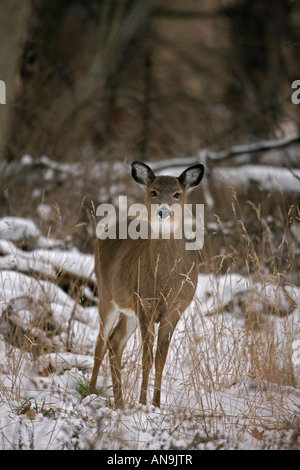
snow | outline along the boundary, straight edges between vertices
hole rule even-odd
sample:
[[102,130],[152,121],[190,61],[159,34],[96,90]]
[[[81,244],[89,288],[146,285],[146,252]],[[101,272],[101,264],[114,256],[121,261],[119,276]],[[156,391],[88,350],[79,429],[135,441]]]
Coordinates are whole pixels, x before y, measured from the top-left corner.
[[[26,219],[7,217],[0,220],[0,234],[3,238],[0,241],[0,253],[4,255],[0,260],[0,268],[4,269],[15,268],[23,272],[33,271],[54,276],[57,272],[62,271],[66,272],[89,279],[93,282],[96,280],[93,272],[94,264],[93,256],[87,254],[83,255],[74,248],[70,251],[54,249],[59,243],[46,238],[41,235],[39,230],[33,222]],[[30,238],[37,238],[37,246],[41,246],[43,249],[38,249],[28,252],[23,251],[16,247],[12,241],[19,241]]]
[[[83,397],[81,392],[91,376],[94,349],[98,331],[98,313],[96,304],[86,306],[61,289],[56,281],[57,272],[67,272],[85,286],[84,293],[89,291],[88,283],[94,283],[93,256],[81,253],[75,249],[57,248],[59,241],[48,239],[47,245],[33,221],[14,217],[0,219],[0,449],[155,449],[271,449],[300,446],[299,437],[296,432],[300,408],[300,365],[292,362],[293,344],[300,339],[300,289],[293,285],[280,286],[235,274],[219,275],[200,275],[195,299],[180,321],[173,337],[164,373],[162,388],[162,405],[160,409],[138,405],[141,371],[140,337],[138,329],[130,339],[124,353],[122,371],[126,408],[124,412],[114,409],[108,358],[104,360],[97,384],[100,394]],[[267,363],[282,372],[286,370],[293,376],[294,382],[268,380],[260,377],[261,368]],[[241,306],[243,300],[259,315],[260,327],[256,334],[247,332],[247,313]],[[17,247],[17,242],[34,238],[36,242],[29,252]],[[9,328],[19,335],[19,343],[10,342]],[[153,389],[153,370],[150,376],[149,396]],[[46,348],[39,353],[34,348],[39,344]],[[265,313],[273,310],[286,313],[283,315]]]
[[[299,194],[300,190],[300,184],[298,179],[290,172],[288,168],[276,167],[260,165],[243,165],[240,167],[232,168],[228,167],[220,168],[214,170],[214,177],[217,181],[221,181],[227,183],[231,186],[237,188],[249,188],[247,187],[261,188],[267,191],[281,191],[286,194],[293,193]],[[300,177],[300,169],[294,169],[293,171],[296,176]]]
[[40,235],[40,230],[36,226],[31,220],[27,220],[19,217],[5,217],[0,220],[0,231],[1,237],[7,240],[18,241],[24,238],[38,238]]

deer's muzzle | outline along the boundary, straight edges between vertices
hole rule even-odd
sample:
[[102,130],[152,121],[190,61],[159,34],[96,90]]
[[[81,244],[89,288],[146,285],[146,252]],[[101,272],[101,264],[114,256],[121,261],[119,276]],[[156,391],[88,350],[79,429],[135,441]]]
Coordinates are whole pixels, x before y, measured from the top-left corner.
[[159,218],[165,220],[169,218],[171,213],[169,208],[166,206],[162,206],[158,208],[157,214]]

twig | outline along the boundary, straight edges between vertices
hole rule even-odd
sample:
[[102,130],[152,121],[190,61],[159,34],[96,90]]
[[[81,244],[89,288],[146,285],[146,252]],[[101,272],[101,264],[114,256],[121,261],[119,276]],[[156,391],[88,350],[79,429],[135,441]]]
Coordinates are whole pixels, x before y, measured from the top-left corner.
[[296,179],[300,181],[300,176],[295,173],[294,170],[287,165],[285,165],[285,166]]

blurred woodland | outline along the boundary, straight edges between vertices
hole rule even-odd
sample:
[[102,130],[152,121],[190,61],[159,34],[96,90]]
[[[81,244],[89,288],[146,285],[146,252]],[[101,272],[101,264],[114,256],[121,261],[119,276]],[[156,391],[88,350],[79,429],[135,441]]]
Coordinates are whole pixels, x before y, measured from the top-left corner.
[[[241,151],[240,159],[225,159],[226,167],[255,163],[296,169],[300,167],[299,150],[300,107],[291,102],[291,83],[300,77],[300,0],[81,0],[0,0],[0,79],[5,81],[7,89],[6,105],[0,105],[0,139],[1,157],[4,164],[1,178],[0,209],[2,214],[40,217],[40,225],[60,236],[71,234],[80,239],[80,248],[89,251],[94,233],[90,228],[91,203],[110,202],[118,194],[130,191],[130,178],[125,175],[128,162],[137,159],[168,167],[168,161],[183,165],[204,159],[203,148],[216,153],[238,146],[246,146],[296,135],[293,144],[265,154]],[[235,215],[261,236],[264,231],[261,223],[254,224],[253,214],[264,217],[280,210],[287,214],[292,205],[291,217],[298,222],[299,216],[298,200],[299,192],[282,193],[273,194],[249,177],[249,186],[240,188],[239,203],[247,213]],[[200,200],[206,203],[207,221],[215,220],[215,213],[233,221],[231,185],[216,178],[213,169],[225,164],[222,158],[208,164]],[[53,214],[45,218],[37,210],[40,203],[49,205]],[[221,252],[218,242],[213,249],[214,254]],[[219,234],[224,247],[224,233]],[[285,225],[288,219],[286,215],[282,219]],[[213,204],[207,204],[212,195]]]
[[163,0],[23,0],[21,8],[18,0],[3,0],[0,7],[1,47],[1,77],[7,84],[9,123],[2,138],[3,156],[9,160],[19,159],[23,154],[30,154],[35,158],[45,154],[60,160],[79,160],[85,157],[119,159],[129,158],[156,159],[192,155],[203,147],[218,150],[259,138],[268,138],[279,132],[284,133],[285,124],[291,121],[299,125],[299,110],[291,102],[291,82],[299,77],[300,2],[288,0]]

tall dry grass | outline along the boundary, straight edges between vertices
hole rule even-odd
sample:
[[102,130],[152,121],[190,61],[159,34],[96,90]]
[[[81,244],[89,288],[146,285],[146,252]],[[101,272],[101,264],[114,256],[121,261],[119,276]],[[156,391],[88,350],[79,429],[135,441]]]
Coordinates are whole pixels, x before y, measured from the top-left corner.
[[[295,448],[298,444],[300,424],[295,411],[295,398],[289,400],[289,394],[299,391],[299,371],[292,362],[292,343],[300,333],[296,315],[300,300],[293,294],[294,280],[298,275],[296,267],[297,245],[291,234],[291,226],[299,222],[299,207],[282,205],[278,218],[264,216],[258,204],[247,202],[248,220],[244,216],[238,196],[233,191],[230,203],[231,216],[226,221],[215,213],[213,229],[208,231],[203,249],[200,277],[200,296],[179,323],[171,345],[163,379],[162,408],[157,414],[163,427],[162,416],[168,416],[167,430],[175,436],[194,431],[194,437],[189,436],[189,440],[195,446],[228,433],[227,437],[231,444],[243,439],[246,433],[258,439],[263,447],[271,446],[270,435],[278,436],[274,447]],[[65,351],[93,354],[93,349],[87,351],[86,346],[72,342],[67,331],[60,331],[53,319],[45,297],[45,304],[33,301],[29,306],[28,292],[24,291],[24,300],[17,299],[35,314],[26,330],[18,325],[18,310],[12,301],[0,319],[2,338],[10,345],[11,387],[0,385],[1,399],[18,405],[20,414],[27,406],[22,393],[22,380],[27,363],[33,365],[42,359],[45,353],[56,351],[55,336],[65,333]],[[141,378],[141,347],[139,331],[135,331],[124,352],[122,376],[127,413],[136,410]],[[58,284],[81,305],[96,305],[83,296],[85,284],[83,280],[60,273],[54,278],[31,273],[34,277]],[[104,398],[104,403],[113,408],[112,391],[108,357],[106,357],[101,368],[98,393]],[[46,361],[42,373],[47,377],[60,372]],[[222,249],[216,253],[215,238],[222,239]],[[82,383],[77,385],[84,396],[86,386]],[[74,220],[74,231],[80,219],[78,213]],[[153,390],[153,370],[148,393]],[[206,282],[206,289],[201,291],[201,282]],[[283,438],[288,433],[285,441],[280,443],[279,437]],[[85,373],[87,383],[91,371]],[[68,328],[74,319],[70,316]]]

